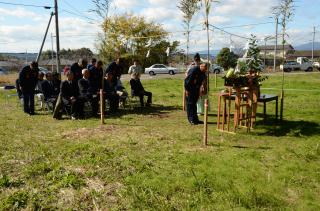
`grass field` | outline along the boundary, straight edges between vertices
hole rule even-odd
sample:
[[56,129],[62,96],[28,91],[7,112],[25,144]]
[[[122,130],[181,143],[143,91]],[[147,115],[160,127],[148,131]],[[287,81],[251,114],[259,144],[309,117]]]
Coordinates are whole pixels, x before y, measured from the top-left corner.
[[[74,210],[239,210],[251,209],[258,210],[320,210],[320,90],[320,73],[297,74],[286,74],[286,84],[284,120],[281,124],[274,121],[274,115],[270,115],[265,123],[259,115],[255,129],[249,133],[241,130],[236,135],[221,133],[216,130],[217,93],[220,89],[211,89],[209,125],[209,147],[202,147],[202,126],[192,126],[187,123],[186,115],[181,109],[181,99],[182,79],[165,79],[144,81],[145,88],[154,93],[154,106],[145,110],[135,109],[122,110],[116,115],[107,117],[105,126],[100,126],[99,118],[79,121],[63,120],[55,120],[44,112],[38,111],[38,115],[32,117],[24,115],[14,98],[10,98],[9,103],[4,102],[6,92],[0,91],[0,140],[0,210],[24,209],[31,210],[45,209]],[[273,90],[281,87],[281,75],[273,75],[264,83],[262,92],[279,94],[280,90]],[[267,114],[274,114],[274,104],[270,103],[267,110]],[[218,78],[218,86],[222,87],[222,79]],[[262,107],[257,109],[261,113]]]

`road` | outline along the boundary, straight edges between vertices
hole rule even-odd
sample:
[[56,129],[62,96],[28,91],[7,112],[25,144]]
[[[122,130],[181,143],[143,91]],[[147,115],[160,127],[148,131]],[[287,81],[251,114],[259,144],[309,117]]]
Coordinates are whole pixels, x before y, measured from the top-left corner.
[[[185,75],[184,73],[180,73],[178,74],[173,75],[165,74],[159,74],[152,76],[147,75],[149,74],[142,74],[141,76],[141,80],[149,80],[164,79],[168,78],[173,79],[184,79]],[[297,75],[314,74],[320,74],[320,71],[306,72],[302,71],[300,72],[295,72],[285,73],[285,75]],[[263,73],[263,75],[270,76],[278,75],[281,76],[282,74],[282,72],[278,72],[274,73]],[[130,79],[130,75],[126,74],[125,74],[121,76],[121,77],[123,81],[129,81]],[[224,75],[224,73],[216,75],[219,77],[223,77]],[[214,77],[214,73],[213,75],[211,72],[210,77]]]

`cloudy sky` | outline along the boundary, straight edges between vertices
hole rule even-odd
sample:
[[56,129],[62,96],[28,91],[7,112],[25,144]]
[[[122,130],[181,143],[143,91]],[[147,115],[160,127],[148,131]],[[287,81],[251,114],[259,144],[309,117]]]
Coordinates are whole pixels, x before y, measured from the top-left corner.
[[[29,4],[41,6],[47,5],[53,7],[53,0],[0,0],[0,52],[38,52],[50,16],[51,10],[46,10],[41,7],[34,7],[11,5],[4,4],[5,2],[17,4]],[[231,33],[243,37],[248,37],[253,33],[260,39],[275,34],[275,24],[272,15],[272,7],[278,4],[279,0],[220,0],[220,3],[213,2],[210,17],[210,23]],[[59,5],[60,21],[61,48],[73,48],[88,47],[95,51],[94,44],[96,40],[96,36],[100,29],[99,24],[102,21],[94,14],[88,11],[93,8],[92,0],[58,0]],[[185,48],[185,37],[183,33],[182,14],[177,7],[179,0],[113,0],[112,7],[110,14],[120,14],[126,12],[144,16],[149,20],[161,23],[166,30],[170,32],[170,40],[179,40],[181,43],[181,48]],[[320,42],[320,17],[319,12],[320,4],[320,0],[296,0],[295,5],[295,14],[288,27],[289,41],[294,45],[311,42],[312,36],[313,26],[317,26],[316,41]],[[193,24],[193,29],[191,41],[191,51],[206,50],[206,34],[203,30],[204,8],[194,17]],[[219,49],[222,47],[229,47],[231,43],[236,47],[242,46],[246,43],[245,39],[230,35],[214,29],[210,34],[212,39],[210,44],[212,49]],[[49,32],[44,49],[51,49],[51,35],[55,35],[53,22]],[[267,44],[273,44],[275,40],[269,40]]]

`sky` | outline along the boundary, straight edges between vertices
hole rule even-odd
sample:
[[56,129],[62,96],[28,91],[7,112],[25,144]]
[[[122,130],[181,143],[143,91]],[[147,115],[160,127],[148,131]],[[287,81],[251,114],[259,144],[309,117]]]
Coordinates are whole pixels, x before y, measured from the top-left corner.
[[[244,46],[247,41],[245,38],[254,33],[260,41],[261,46],[265,44],[263,40],[267,37],[275,35],[275,30],[276,26],[274,18],[272,18],[272,7],[278,5],[280,0],[220,0],[220,2],[212,2],[211,10],[209,18],[209,23],[235,35],[227,34],[218,30],[214,30],[210,32],[210,49],[214,50],[232,46],[238,48]],[[12,6],[1,3],[6,2],[20,4],[29,4],[43,6],[53,6],[54,0],[0,0],[0,47],[0,52],[38,52],[50,17],[51,9],[47,10],[41,7]],[[77,48],[86,47],[91,49],[96,52],[97,35],[101,30],[100,25],[102,21],[98,16],[90,11],[94,6],[91,0],[58,0],[59,10],[60,44],[61,48]],[[177,7],[179,0],[113,0],[111,6],[110,15],[129,13],[136,15],[144,16],[148,21],[153,21],[161,24],[170,33],[168,38],[172,41],[177,40],[181,42],[180,49],[186,49],[186,38],[184,34],[183,15]],[[288,25],[288,42],[295,46],[306,43],[311,42],[313,37],[313,26],[316,26],[316,42],[320,42],[320,17],[319,13],[320,5],[320,0],[295,0],[295,6],[294,15],[291,21]],[[205,50],[207,45],[206,31],[204,30],[204,9],[202,8],[194,17],[192,22],[193,30],[191,34],[190,49],[191,52]],[[55,25],[53,21],[52,23],[45,43],[44,50],[51,49],[53,44],[55,51]],[[266,42],[271,45],[275,43],[275,39],[271,39]],[[240,38],[234,35],[240,36],[244,38]]]

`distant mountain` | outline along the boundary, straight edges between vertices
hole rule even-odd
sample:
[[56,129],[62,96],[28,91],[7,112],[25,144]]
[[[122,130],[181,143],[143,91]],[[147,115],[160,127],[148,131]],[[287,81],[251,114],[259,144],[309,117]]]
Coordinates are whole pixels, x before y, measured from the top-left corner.
[[11,57],[16,58],[20,60],[26,60],[31,61],[36,60],[38,54],[36,53],[26,53],[28,54],[24,53],[0,53],[1,55]]
[[[295,46],[294,47],[295,50],[304,51],[312,50],[312,43],[306,43],[301,45]],[[320,50],[320,42],[315,42],[314,47],[315,50]]]

